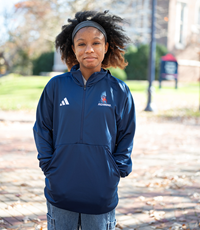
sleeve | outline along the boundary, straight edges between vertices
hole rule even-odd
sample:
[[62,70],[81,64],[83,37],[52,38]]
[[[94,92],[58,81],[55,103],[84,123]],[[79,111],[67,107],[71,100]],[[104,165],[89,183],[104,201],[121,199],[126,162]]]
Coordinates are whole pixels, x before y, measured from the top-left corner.
[[38,158],[40,167],[46,176],[48,166],[51,160],[54,151],[53,144],[52,132],[53,126],[53,99],[52,95],[53,95],[52,89],[49,89],[48,84],[47,85],[44,89],[38,104],[37,108],[36,117],[36,121],[33,128],[34,137],[38,154],[37,158]]
[[125,177],[129,175],[129,174],[132,170],[132,165],[131,154],[133,146],[133,140],[135,133],[136,122],[135,113],[135,108],[133,99],[131,93],[128,88],[128,91],[124,106],[117,120],[117,138],[116,143],[115,150],[113,154],[115,161],[118,166],[120,173],[120,177]]

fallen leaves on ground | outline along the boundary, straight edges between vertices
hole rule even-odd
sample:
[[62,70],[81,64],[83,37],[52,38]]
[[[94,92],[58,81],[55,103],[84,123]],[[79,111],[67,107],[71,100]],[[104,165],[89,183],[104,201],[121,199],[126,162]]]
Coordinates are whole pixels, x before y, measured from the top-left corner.
[[190,230],[189,227],[188,229],[186,224],[181,224],[174,222],[176,223],[172,223],[174,224],[168,229],[173,230]]
[[26,207],[26,205],[25,204],[21,204],[21,202],[20,201],[16,201],[18,202],[14,202],[13,204],[7,206],[6,209],[11,209],[16,208],[16,209],[24,207]]
[[196,199],[200,199],[200,194],[199,193],[195,193],[190,197]]
[[43,230],[43,227],[39,225],[38,224],[35,228],[35,230]]
[[150,210],[149,212],[149,216],[155,219],[156,220],[160,220],[164,218],[165,214],[165,212],[164,211],[160,211]]
[[116,228],[123,229],[123,226],[118,223],[116,224]]

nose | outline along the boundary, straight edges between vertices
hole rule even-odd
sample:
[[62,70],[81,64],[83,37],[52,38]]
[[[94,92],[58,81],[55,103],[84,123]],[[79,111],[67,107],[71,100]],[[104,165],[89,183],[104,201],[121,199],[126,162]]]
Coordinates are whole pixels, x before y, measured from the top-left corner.
[[87,45],[86,48],[85,52],[87,53],[91,53],[95,51],[94,50],[92,46],[93,45]]

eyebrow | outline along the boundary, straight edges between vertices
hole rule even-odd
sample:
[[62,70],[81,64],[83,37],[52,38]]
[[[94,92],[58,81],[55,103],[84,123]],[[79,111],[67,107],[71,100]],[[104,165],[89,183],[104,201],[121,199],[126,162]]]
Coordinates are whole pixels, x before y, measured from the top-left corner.
[[74,42],[78,42],[80,40],[85,40],[81,38],[80,38]]
[[[82,38],[79,38],[79,39],[74,42],[77,42],[81,40],[86,40]],[[97,39],[101,40],[102,39],[98,37],[93,37],[95,38],[93,40]]]

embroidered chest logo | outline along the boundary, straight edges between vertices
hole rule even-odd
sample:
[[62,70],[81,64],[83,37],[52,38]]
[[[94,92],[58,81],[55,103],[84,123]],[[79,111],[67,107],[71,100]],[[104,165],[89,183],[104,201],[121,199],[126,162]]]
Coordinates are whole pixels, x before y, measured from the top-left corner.
[[107,100],[105,95],[102,95],[101,99],[101,103],[106,104],[107,104]]
[[101,98],[99,104],[98,102],[98,106],[109,106],[109,107],[112,105],[107,103],[106,92],[104,92],[101,94]]
[[66,97],[61,101],[60,106],[69,105],[69,103]]

